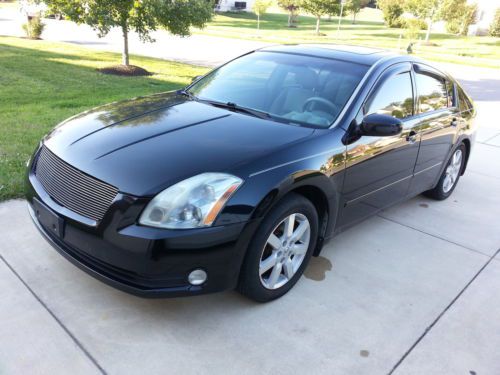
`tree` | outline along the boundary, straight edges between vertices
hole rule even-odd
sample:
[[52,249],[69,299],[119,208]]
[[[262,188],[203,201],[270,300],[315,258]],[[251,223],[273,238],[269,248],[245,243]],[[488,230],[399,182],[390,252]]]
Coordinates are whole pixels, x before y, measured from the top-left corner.
[[300,0],[278,0],[278,4],[280,7],[288,12],[288,22],[287,26],[289,27],[293,27],[293,24],[297,15],[298,11],[300,7]]
[[475,20],[477,11],[477,4],[468,4],[467,0],[442,0],[439,11],[439,18],[446,21],[446,25],[447,31],[455,34],[466,35],[469,27]]
[[404,4],[404,9],[409,12],[419,19],[427,21],[427,30],[425,40],[426,44],[429,42],[432,26],[434,21],[438,19],[440,4],[440,0],[406,0]]
[[491,36],[500,37],[500,8],[496,10],[494,19],[490,27],[490,28],[489,32]]
[[260,29],[260,16],[266,13],[271,4],[271,0],[255,0],[253,7],[254,12],[257,16],[257,28]]
[[154,42],[149,33],[161,27],[176,35],[186,36],[190,35],[190,26],[202,27],[211,19],[213,12],[213,4],[205,0],[44,0],[51,10],[61,13],[74,22],[88,25],[98,32],[99,37],[103,37],[114,27],[121,28],[123,39],[122,65],[129,65],[129,58],[128,37],[129,31],[136,31],[142,41]]
[[382,10],[383,14],[384,20],[387,26],[392,27],[401,27],[402,25],[401,18],[400,18],[404,11],[403,6],[403,2],[400,0],[378,0],[377,3],[378,7]]
[[370,0],[348,0],[346,4],[346,10],[350,13],[352,13],[353,17],[352,24],[356,24],[356,17],[362,8],[366,7],[370,2]]
[[407,39],[408,39],[410,43],[414,43],[418,38],[420,30],[420,20],[413,18],[406,20],[405,25],[405,35]]
[[316,27],[315,31],[316,35],[320,35],[320,21],[322,16],[330,14],[338,14],[340,10],[340,4],[339,0],[302,0],[301,7],[307,12],[316,17]]

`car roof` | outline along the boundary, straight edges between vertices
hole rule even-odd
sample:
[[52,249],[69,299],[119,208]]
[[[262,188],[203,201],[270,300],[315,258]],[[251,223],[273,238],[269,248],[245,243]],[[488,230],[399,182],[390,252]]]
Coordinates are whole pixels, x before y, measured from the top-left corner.
[[287,53],[300,55],[304,55],[339,60],[361,64],[369,66],[384,58],[397,57],[402,55],[386,50],[361,46],[330,44],[289,44],[264,47],[258,51],[261,51]]

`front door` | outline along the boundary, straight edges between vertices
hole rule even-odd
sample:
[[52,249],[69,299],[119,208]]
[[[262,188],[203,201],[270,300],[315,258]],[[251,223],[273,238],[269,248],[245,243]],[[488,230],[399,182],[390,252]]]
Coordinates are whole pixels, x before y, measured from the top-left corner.
[[417,127],[418,122],[415,118],[414,91],[410,63],[402,63],[390,68],[383,73],[369,95],[355,121],[359,124],[366,115],[373,113],[387,114],[400,119],[403,123],[403,130],[401,134],[385,137],[363,136],[347,146],[346,170],[343,191],[344,200],[338,223],[338,228],[347,226],[375,213],[381,209],[406,197],[418,154],[420,140]]

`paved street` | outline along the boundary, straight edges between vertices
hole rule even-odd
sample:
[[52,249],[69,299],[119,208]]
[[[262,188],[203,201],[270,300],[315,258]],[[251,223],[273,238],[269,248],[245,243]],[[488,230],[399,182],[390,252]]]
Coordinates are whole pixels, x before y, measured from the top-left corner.
[[[329,243],[318,258],[313,258],[303,278],[286,297],[269,304],[256,304],[233,292],[183,299],[145,300],[122,293],[95,280],[73,266],[45,243],[30,221],[24,200],[0,203],[0,374],[134,374],[389,374],[500,374],[500,292],[500,124],[496,115],[500,100],[499,71],[449,65],[443,66],[457,76],[475,99],[479,110],[478,121],[481,126],[468,169],[450,199],[440,202],[418,197],[388,210],[345,232]],[[133,52],[212,65],[256,47],[238,40],[197,37],[181,41],[161,33],[154,46],[131,47]],[[56,26],[43,37],[88,45],[99,42],[86,30],[80,35],[75,26],[62,35]],[[0,35],[14,30],[10,15],[0,14]],[[117,50],[112,35],[92,47]]]

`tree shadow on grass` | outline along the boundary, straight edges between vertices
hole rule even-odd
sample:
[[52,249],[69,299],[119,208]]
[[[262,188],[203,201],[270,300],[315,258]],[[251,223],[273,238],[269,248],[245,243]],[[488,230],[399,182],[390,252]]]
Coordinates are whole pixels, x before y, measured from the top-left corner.
[[[174,89],[190,82],[193,74],[207,69],[193,65],[153,58],[131,55],[131,59],[138,65],[142,64],[149,65],[153,64],[152,72],[154,76],[144,77],[125,77],[104,75],[96,70],[99,68],[117,64],[120,60],[119,54],[111,52],[104,52],[87,49],[82,49],[82,54],[68,52],[68,53],[55,52],[25,47],[14,46],[0,43],[0,67],[6,69],[21,70],[24,75],[33,79],[44,80],[57,83],[67,80],[86,78],[97,83],[104,81],[122,86],[139,86],[146,84],[159,85]],[[159,78],[161,75],[165,75],[175,73],[172,77],[178,78],[172,81]],[[164,69],[164,67],[157,68],[163,64],[170,67],[172,72]]]
[[110,43],[103,41],[86,41],[68,40],[63,40],[62,42],[80,45],[109,45]]
[[497,38],[493,40],[489,40],[483,41],[484,40],[478,41],[476,41],[476,44],[480,45],[493,46],[500,47],[500,39]]
[[[248,13],[219,13],[219,16],[224,17],[225,21],[217,21],[210,24],[213,26],[223,26],[239,28],[240,27],[248,27],[251,21],[256,21],[257,17],[252,13]],[[261,22],[263,21],[271,24],[275,27],[279,27],[282,25],[286,28],[288,20],[288,15],[284,14],[268,13],[261,17]],[[350,25],[355,27],[368,26],[379,28],[383,26],[383,22],[357,20],[355,25],[352,24],[351,18],[343,18],[341,24],[344,25]],[[297,18],[298,23],[312,24],[316,24],[316,18],[311,16],[301,15]],[[323,17],[321,21],[323,23],[329,23],[337,25],[338,17],[334,17],[329,21]]]

